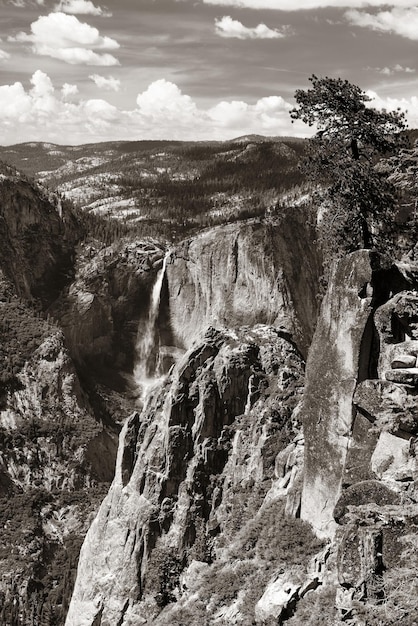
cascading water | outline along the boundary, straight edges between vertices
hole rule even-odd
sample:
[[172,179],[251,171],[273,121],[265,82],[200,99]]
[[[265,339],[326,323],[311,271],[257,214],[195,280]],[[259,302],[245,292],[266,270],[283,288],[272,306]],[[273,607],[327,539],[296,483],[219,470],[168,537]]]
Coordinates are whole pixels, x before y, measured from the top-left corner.
[[161,378],[161,374],[158,370],[158,354],[156,354],[157,326],[157,322],[159,313],[161,294],[165,273],[168,254],[166,254],[163,260],[163,264],[158,273],[152,290],[148,315],[144,326],[139,331],[136,346],[136,364],[134,370],[134,376],[136,384],[140,387],[141,391],[142,399],[144,399],[150,389],[158,383]]

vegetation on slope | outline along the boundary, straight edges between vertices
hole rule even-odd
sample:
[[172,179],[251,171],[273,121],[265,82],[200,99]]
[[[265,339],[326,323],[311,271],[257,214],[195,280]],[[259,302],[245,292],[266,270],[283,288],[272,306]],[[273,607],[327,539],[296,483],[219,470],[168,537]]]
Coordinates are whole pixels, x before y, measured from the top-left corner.
[[[278,199],[304,179],[296,166],[305,147],[301,140],[265,140],[255,137],[230,142],[116,142],[71,148],[41,144],[29,144],[27,161],[22,161],[20,145],[2,151],[5,158],[11,158],[29,173],[36,176],[46,185],[74,202],[89,217],[84,218],[89,229],[105,238],[108,243],[124,235],[139,237],[149,236],[175,241],[185,238],[202,228],[250,217],[261,217],[277,205]],[[47,173],[40,169],[46,158],[51,168]],[[51,156],[57,154],[56,161],[61,167],[52,167]]]

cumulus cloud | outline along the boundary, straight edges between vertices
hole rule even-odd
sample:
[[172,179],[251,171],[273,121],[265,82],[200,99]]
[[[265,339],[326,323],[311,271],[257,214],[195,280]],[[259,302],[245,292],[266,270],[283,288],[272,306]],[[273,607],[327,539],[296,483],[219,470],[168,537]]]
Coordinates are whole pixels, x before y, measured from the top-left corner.
[[285,36],[284,32],[277,29],[272,29],[262,23],[253,28],[246,27],[240,22],[231,18],[230,16],[225,16],[220,19],[215,19],[215,28],[216,32],[219,36],[227,38],[250,39],[271,39],[280,38]]
[[413,96],[409,98],[393,98],[389,97],[383,98],[379,96],[376,92],[370,90],[366,92],[371,98],[370,106],[379,109],[385,109],[389,111],[399,109],[406,113],[407,120],[410,127],[414,128],[418,127],[418,96]]
[[280,135],[282,131],[290,129],[290,123],[289,110],[293,107],[281,97],[277,96],[272,96],[259,99],[253,106],[242,101],[223,101],[208,110],[208,114],[211,120],[221,128],[234,129],[238,131],[249,128],[258,128],[257,132],[265,133],[266,132]]
[[387,32],[391,32],[412,40],[418,40],[418,6],[408,8],[401,8],[397,7],[373,14],[356,10],[347,11],[345,15],[349,22],[354,25],[361,27],[369,28],[376,31]]
[[9,4],[17,8],[25,8],[29,6],[44,6],[45,2],[45,0],[8,0],[8,4]]
[[416,0],[202,0],[204,4],[242,8],[279,10],[284,11],[293,11],[314,9],[330,7],[347,8],[361,8],[386,6],[409,7],[414,7],[416,4]]
[[114,50],[119,48],[119,43],[112,38],[100,35],[98,29],[79,21],[77,17],[60,12],[56,12],[45,16],[41,16],[31,24],[31,33],[20,32],[14,37],[10,37],[8,41],[23,42],[28,42],[32,44],[32,49],[35,54],[56,58],[71,64],[78,64],[107,66],[118,65],[119,61],[112,55],[108,53],[98,53],[94,50]]
[[[308,130],[301,122],[292,125],[289,114],[292,104],[277,95],[261,98],[253,104],[239,100],[219,102],[209,108],[201,107],[175,84],[164,79],[157,80],[138,94],[137,99],[129,111],[115,107],[104,99],[81,99],[76,86],[66,83],[60,88],[56,88],[47,74],[39,70],[32,75],[30,88],[26,90],[20,82],[9,85],[0,86],[0,132],[4,144],[26,141],[46,141],[71,144],[110,140],[133,139],[170,139],[193,140],[228,139],[238,135],[254,133],[269,135],[306,135]],[[408,112],[409,123],[418,127],[418,97],[399,100],[382,99],[372,92],[373,106],[380,108],[395,109],[399,106]]]
[[65,84],[62,87],[61,92],[63,99],[70,99],[77,95],[79,92],[78,86],[74,84],[63,83]]
[[112,76],[105,77],[98,74],[93,74],[88,77],[95,83],[98,88],[110,91],[116,91],[116,92],[120,90],[120,80],[116,79]]
[[95,6],[91,0],[60,0],[60,2],[55,6],[54,11],[62,12],[64,13],[71,14],[103,16],[110,17],[112,14],[97,6]]
[[139,94],[136,100],[139,112],[145,116],[154,119],[174,119],[179,116],[184,117],[191,117],[197,112],[197,108],[191,97],[182,93],[178,86],[171,82],[164,79],[159,79],[151,84],[145,91]]
[[48,75],[38,69],[31,78],[31,87],[27,92],[19,81],[11,85],[0,85],[0,109],[2,113],[0,119],[0,128],[4,143],[11,143],[30,140],[49,140],[61,143],[84,143],[87,135],[99,141],[103,135],[111,129],[121,116],[116,107],[103,100],[80,100],[76,102],[68,102],[68,96],[77,94],[77,86],[65,84],[61,90],[57,91]]
[[187,139],[191,140],[228,139],[234,136],[247,133],[274,134],[306,134],[306,128],[292,126],[288,112],[292,106],[279,96],[265,97],[252,104],[241,101],[223,101],[208,109],[200,107],[189,95],[183,93],[177,85],[164,79],[157,80],[137,95],[136,103],[131,110],[122,110],[101,99],[82,100],[79,96],[76,85],[65,84],[61,89],[55,89],[53,83],[45,73],[38,71],[32,76],[30,90],[25,90],[21,82],[0,86],[0,131],[4,143],[16,143],[20,141],[49,141],[59,143],[84,143],[91,141],[130,139]]
[[0,62],[3,61],[4,61],[10,58],[10,54],[7,52],[1,49],[0,50]]

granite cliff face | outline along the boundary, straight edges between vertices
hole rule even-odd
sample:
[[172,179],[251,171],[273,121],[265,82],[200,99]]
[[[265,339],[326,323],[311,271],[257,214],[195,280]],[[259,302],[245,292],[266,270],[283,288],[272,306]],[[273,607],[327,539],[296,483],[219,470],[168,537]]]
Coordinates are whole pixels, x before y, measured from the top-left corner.
[[[163,608],[174,600],[188,602],[189,592],[181,593],[179,578],[202,563],[203,571],[215,561],[218,569],[229,568],[225,545],[239,539],[239,531],[251,533],[252,516],[290,513],[297,515],[300,508],[300,485],[303,449],[297,413],[292,417],[300,396],[303,362],[300,351],[308,349],[317,313],[317,291],[321,271],[320,254],[314,244],[314,232],[301,210],[296,210],[278,223],[249,222],[211,229],[169,251],[159,293],[160,311],[155,321],[161,362],[174,350],[187,350],[160,390],[156,391],[140,415],[135,413],[122,430],[114,483],[85,541],[79,567],[79,572],[67,624],[134,624],[141,620],[171,619]],[[249,607],[232,606],[231,598],[223,600],[218,619],[229,621],[230,610],[246,617]],[[264,589],[277,564],[274,558],[262,577]],[[254,490],[252,506],[245,516],[242,501]],[[254,571],[265,569],[265,558],[253,562]],[[171,566],[176,571],[173,576],[163,572]],[[286,610],[287,601],[272,611]],[[261,602],[260,615],[269,610]],[[291,231],[297,244],[289,241]]]
[[[406,577],[416,571],[417,560],[413,545],[418,536],[416,482],[418,474],[415,446],[417,431],[416,392],[417,318],[417,273],[415,264],[395,264],[374,252],[359,251],[342,260],[336,269],[323,303],[306,368],[306,384],[301,412],[304,423],[305,457],[301,517],[311,523],[318,534],[331,540],[336,551],[335,582],[337,590],[336,605],[341,617],[360,625],[362,616],[381,610],[395,620],[412,610],[401,589]],[[396,588],[396,577],[401,581]]]
[[180,345],[188,348],[209,325],[230,327],[261,323],[284,327],[290,332],[301,351],[306,355],[314,330],[318,307],[318,285],[322,270],[320,253],[315,242],[315,232],[306,209],[295,208],[286,212],[279,222],[238,223],[212,229],[184,242],[173,251],[167,265],[167,277],[169,296],[170,320],[174,341]]
[[[252,531],[246,527],[258,514],[261,520],[267,509],[271,518],[281,510],[280,497],[289,492],[296,478],[286,471],[288,458],[281,457],[275,469],[276,452],[291,443],[287,456],[295,454],[300,437],[298,420],[294,411],[303,385],[303,363],[300,355],[287,334],[270,327],[260,325],[231,332],[209,329],[202,341],[188,351],[161,388],[156,391],[141,414],[134,413],[126,423],[121,434],[115,479],[85,540],[80,558],[76,585],[67,619],[66,625],[171,623],[170,612],[163,609],[177,600],[177,608],[190,597],[189,583],[180,584],[180,576],[188,577],[197,567],[205,580],[213,563],[219,571],[227,567],[229,543],[244,541],[238,534]],[[249,561],[266,583],[277,567],[276,558],[268,565],[266,578],[266,557],[254,556]],[[223,611],[229,610],[233,597],[212,605],[213,616],[218,613],[219,623],[230,623]],[[235,606],[237,616],[249,610]],[[243,568],[249,571],[249,563]]]
[[[399,331],[396,330],[396,318],[393,314],[393,301],[402,303],[410,291],[403,291],[412,285],[414,280],[406,276],[389,260],[374,252],[364,250],[348,256],[338,264],[323,302],[320,315],[308,358],[306,384],[302,411],[306,441],[302,518],[310,520],[319,533],[331,537],[335,529],[333,511],[342,488],[369,476],[368,466],[370,454],[363,440],[364,430],[357,432],[356,421],[365,423],[363,416],[356,417],[356,410],[363,402],[370,412],[363,408],[362,414],[371,416],[373,411],[382,412],[385,395],[389,400],[389,413],[397,413],[396,407],[401,407],[406,392],[388,380],[408,383],[400,374],[403,370],[389,371],[394,355],[410,354],[402,344],[409,331],[399,322]],[[399,317],[407,315],[401,303]]]
[[[276,316],[281,328],[261,325],[210,331],[189,349],[140,414],[133,414],[121,432],[115,480],[87,536],[80,557],[77,580],[67,620],[67,626],[202,623],[234,624],[273,620],[297,625],[309,606],[325,604],[329,619],[352,619],[354,625],[377,606],[399,614],[394,579],[416,569],[413,545],[417,534],[416,455],[417,416],[416,411],[418,317],[417,272],[414,264],[397,264],[373,251],[363,250],[342,259],[331,276],[310,349],[303,384],[303,360],[287,329],[295,331],[297,317]],[[205,284],[203,267],[211,263],[210,233],[185,244],[189,256],[181,259],[177,250],[167,264],[166,290],[179,298],[162,304],[170,310],[173,336],[193,337],[193,328],[180,323],[176,309],[183,302],[189,316],[216,319],[223,315],[236,324],[243,291],[223,304],[214,297],[221,281],[234,286],[230,265],[214,276],[212,288]],[[220,235],[238,242],[243,264],[254,234],[253,225],[246,225],[242,234],[228,229]],[[253,294],[259,281],[263,285],[252,311],[266,312],[266,285],[253,268],[248,274],[259,276],[250,289]],[[185,288],[175,289],[179,266],[186,272]],[[202,261],[191,255],[195,246],[202,251]],[[315,539],[304,522],[310,524],[319,539]],[[301,542],[295,547],[295,532]]]
[[161,266],[164,250],[162,246],[149,242],[131,242],[123,241],[108,246],[96,241],[83,242],[78,248],[75,264],[74,279],[50,310],[59,319],[74,358],[80,363],[93,367],[99,363],[113,367],[115,372],[132,369],[135,358],[135,345],[141,322],[147,318],[150,301],[150,296],[157,271]]

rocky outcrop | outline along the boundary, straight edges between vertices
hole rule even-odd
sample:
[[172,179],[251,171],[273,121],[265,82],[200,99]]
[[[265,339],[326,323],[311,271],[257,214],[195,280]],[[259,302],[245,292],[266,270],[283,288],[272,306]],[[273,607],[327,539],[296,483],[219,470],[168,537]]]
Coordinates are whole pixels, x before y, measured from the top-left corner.
[[[170,375],[161,390],[152,395],[142,413],[132,415],[125,425],[121,434],[115,479],[85,540],[80,557],[77,580],[67,620],[67,626],[154,623],[160,610],[189,591],[180,587],[180,574],[197,561],[216,562],[223,549],[258,509],[265,493],[281,476],[275,475],[275,457],[282,446],[294,436],[297,425],[292,416],[301,391],[303,365],[299,354],[286,335],[271,327],[257,326],[233,331],[208,330],[202,342],[192,347]],[[267,509],[277,503],[277,497],[269,497]],[[247,509],[244,514],[242,496],[247,500]],[[290,462],[279,465],[290,471]]]
[[172,254],[167,265],[168,302],[172,332],[176,345],[188,348],[193,342],[209,325],[230,327],[263,323],[286,328],[292,335],[302,353],[306,354],[314,331],[318,307],[317,297],[319,281],[322,271],[320,254],[315,242],[315,233],[309,222],[306,210],[294,208],[278,223],[260,222],[232,224],[208,230],[178,246]]
[[354,624],[368,623],[368,615],[379,616],[388,623],[410,613],[411,608],[399,585],[393,584],[396,578],[404,581],[415,572],[416,560],[409,546],[415,544],[417,535],[416,516],[418,465],[416,457],[417,418],[416,411],[416,374],[418,301],[415,271],[408,272],[369,251],[359,251],[342,260],[333,274],[322,308],[306,367],[306,385],[301,412],[304,420],[305,453],[301,516],[312,521],[317,534],[333,540],[337,589],[336,606],[342,619]]
[[[335,269],[322,305],[320,316],[309,354],[306,371],[306,386],[302,410],[304,422],[305,450],[304,482],[302,500],[302,518],[310,521],[321,536],[332,537],[336,528],[333,511],[344,485],[352,482],[369,478],[367,474],[375,442],[363,434],[369,430],[369,424],[355,419],[356,414],[353,399],[358,383],[362,383],[357,392],[357,398],[366,388],[382,389],[382,385],[376,381],[383,342],[376,327],[388,329],[387,315],[380,312],[386,309],[391,294],[403,291],[408,283],[400,271],[389,261],[373,252],[364,250],[352,254],[342,260]],[[401,293],[393,298],[398,302],[402,297]],[[356,477],[350,474],[356,466]],[[370,411],[372,402],[370,398],[367,403]],[[377,401],[380,412],[383,406]]]
[[414,547],[418,533],[417,518],[417,505],[395,504],[391,505],[383,502],[378,505],[372,503],[355,507],[351,510],[344,526],[339,529],[337,535],[338,552],[337,557],[337,569],[339,585],[336,598],[336,607],[343,620],[352,619],[355,624],[360,623],[366,617],[380,618],[383,623],[390,623],[408,614],[408,609],[414,611],[415,601],[407,597],[410,591],[408,582],[418,566],[416,551]]
[[[64,345],[62,333],[57,331],[45,339],[17,375],[17,389],[8,392],[0,413],[0,426],[3,438],[11,442],[0,453],[1,465],[16,487],[27,488],[36,485],[47,490],[81,488],[90,484],[96,472],[110,482],[113,472],[112,460],[105,472],[103,460],[99,460],[96,468],[86,461],[87,444],[97,439],[98,445],[106,447],[115,455],[115,442],[111,435],[103,434],[103,427],[92,416],[82,390],[73,364]],[[20,439],[22,446],[13,440]]]

